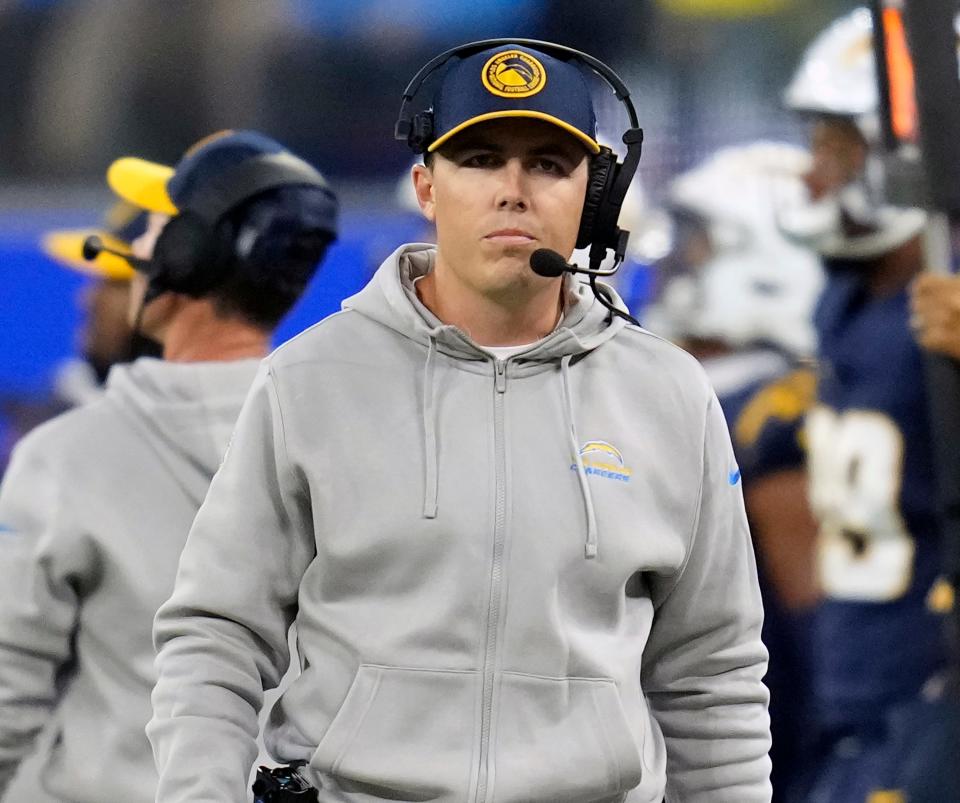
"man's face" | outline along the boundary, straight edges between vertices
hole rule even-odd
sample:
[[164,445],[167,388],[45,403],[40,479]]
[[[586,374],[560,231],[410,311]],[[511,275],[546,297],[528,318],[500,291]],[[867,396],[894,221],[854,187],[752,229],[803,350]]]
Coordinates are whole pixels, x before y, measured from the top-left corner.
[[98,279],[85,286],[80,297],[80,306],[84,313],[84,322],[77,334],[77,345],[87,361],[91,364],[100,376],[105,377],[110,366],[127,358],[131,335],[131,328],[127,321],[127,313],[131,286],[128,281]]
[[550,281],[534,274],[529,265],[530,255],[538,248],[548,247],[568,259],[574,249],[586,191],[589,164],[585,149],[578,140],[553,124],[537,120],[512,118],[477,124],[459,134],[437,153],[431,169],[420,166],[414,169],[414,183],[423,214],[436,224],[439,257],[461,283],[490,298],[510,295],[522,287]]
[[[163,311],[154,309],[163,305],[159,303],[165,300],[162,296],[149,305],[151,310],[144,309],[141,316],[141,305],[148,285],[148,278],[137,271],[131,280],[129,302],[127,317],[130,326],[136,325],[138,314],[141,317],[139,331],[143,334],[159,340],[159,327]],[[168,215],[157,213],[150,213],[146,230],[130,244],[133,256],[145,260],[150,260],[158,237],[170,219]]]
[[825,117],[816,119],[811,128],[811,147],[813,162],[810,172],[806,175],[806,183],[813,199],[817,200],[840,189],[855,179],[863,172],[868,152],[868,146],[859,130],[853,122],[840,118]]

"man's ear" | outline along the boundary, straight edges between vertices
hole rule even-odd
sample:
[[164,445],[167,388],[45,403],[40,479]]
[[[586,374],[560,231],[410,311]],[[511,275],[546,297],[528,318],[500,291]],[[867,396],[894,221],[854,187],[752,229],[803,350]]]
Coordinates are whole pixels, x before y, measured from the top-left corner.
[[423,215],[429,222],[435,222],[435,207],[434,194],[433,171],[430,167],[418,164],[412,168],[412,179],[416,196]]

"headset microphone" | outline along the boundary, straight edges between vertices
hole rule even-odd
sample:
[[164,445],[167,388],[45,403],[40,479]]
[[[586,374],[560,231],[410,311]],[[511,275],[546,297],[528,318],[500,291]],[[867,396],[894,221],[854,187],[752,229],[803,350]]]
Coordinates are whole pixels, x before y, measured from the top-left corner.
[[539,248],[532,253],[530,259],[530,265],[533,271],[539,275],[547,277],[556,277],[565,272],[576,273],[603,278],[612,276],[619,270],[619,263],[607,269],[582,268],[575,264],[567,263],[558,252],[545,248]]
[[90,261],[94,261],[100,253],[107,253],[113,255],[122,259],[131,265],[136,271],[149,275],[151,272],[151,264],[149,260],[144,260],[127,253],[122,252],[111,248],[105,245],[99,236],[95,235],[90,235],[84,241],[82,247],[82,255],[85,260]]
[[[152,339],[140,332],[144,311],[147,305],[164,292],[165,288],[151,281],[148,285],[140,302],[131,331],[128,353],[132,356],[153,356],[153,353],[144,349],[144,343],[153,343]],[[89,262],[95,260],[100,253],[108,253],[124,260],[136,270],[149,278],[152,270],[151,262],[109,247],[104,244],[98,235],[90,235],[84,241],[82,247],[82,257]]]
[[545,248],[541,248],[534,251],[530,257],[530,265],[532,270],[537,274],[544,277],[557,277],[566,271],[570,271],[574,266],[568,264],[558,252]]
[[565,272],[573,274],[578,273],[588,275],[591,288],[598,301],[613,314],[624,319],[640,327],[639,322],[632,316],[622,310],[616,308],[606,299],[596,283],[597,277],[606,277],[614,275],[620,266],[616,263],[611,268],[605,269],[583,268],[567,262],[558,252],[545,248],[535,249],[531,255],[529,261],[531,269],[537,274],[544,277],[553,278],[561,276]]

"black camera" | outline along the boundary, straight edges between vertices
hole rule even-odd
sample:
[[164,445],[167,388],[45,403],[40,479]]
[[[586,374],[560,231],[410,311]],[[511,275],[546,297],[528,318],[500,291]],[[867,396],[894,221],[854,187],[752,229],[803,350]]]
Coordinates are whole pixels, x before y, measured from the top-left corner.
[[262,766],[258,767],[256,777],[252,787],[254,794],[254,803],[318,803],[318,790],[309,783],[299,772],[299,768],[304,766],[305,762],[299,762],[287,766],[272,768]]

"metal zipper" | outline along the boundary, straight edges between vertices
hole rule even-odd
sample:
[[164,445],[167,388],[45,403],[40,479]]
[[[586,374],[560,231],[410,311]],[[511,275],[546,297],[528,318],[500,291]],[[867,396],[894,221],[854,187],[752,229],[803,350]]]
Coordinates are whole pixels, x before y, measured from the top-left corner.
[[481,721],[480,765],[475,803],[483,803],[487,796],[487,785],[490,767],[490,739],[496,652],[500,612],[500,600],[503,575],[503,558],[505,538],[505,481],[504,396],[506,388],[506,361],[496,360],[494,364],[495,374],[494,415],[496,495],[494,542],[484,660]]

